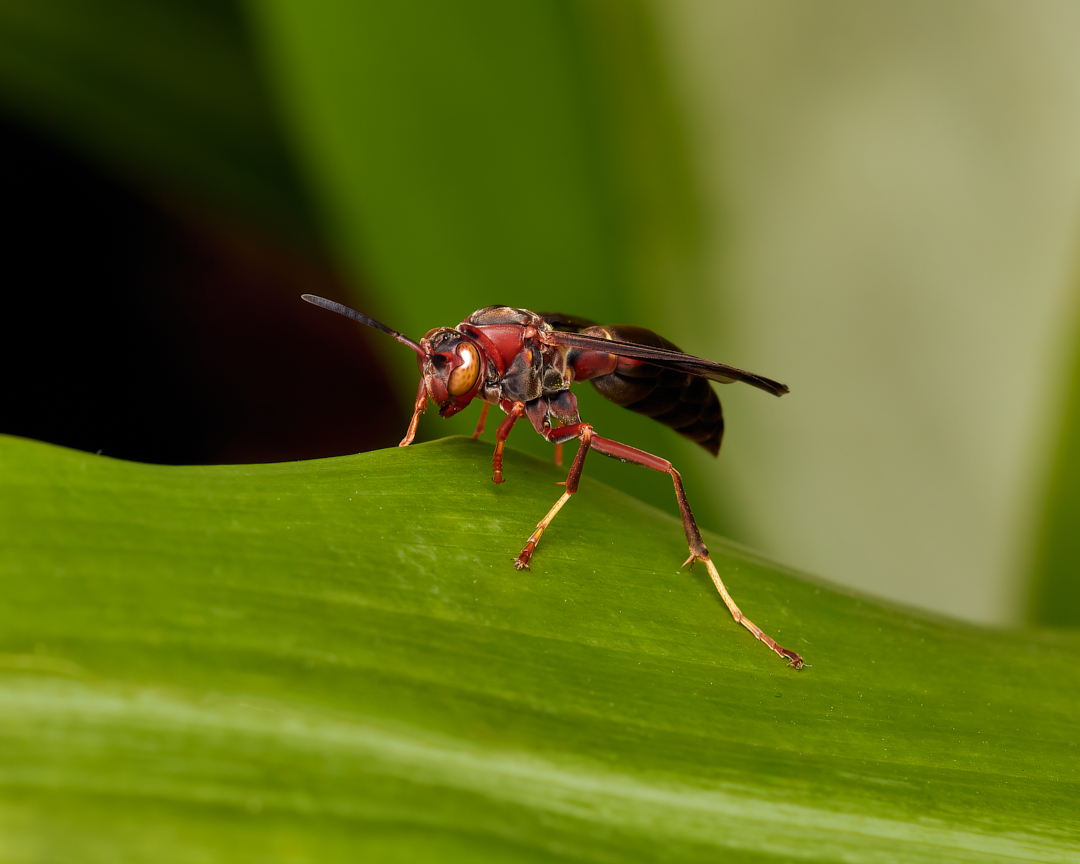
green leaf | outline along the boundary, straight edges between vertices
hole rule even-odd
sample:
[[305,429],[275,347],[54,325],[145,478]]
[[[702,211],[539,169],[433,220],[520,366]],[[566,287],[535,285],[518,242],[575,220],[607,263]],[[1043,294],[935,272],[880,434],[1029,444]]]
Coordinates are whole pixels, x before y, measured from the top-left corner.
[[642,3],[468,0],[451,5],[428,2],[343,4],[314,0],[308,3],[250,3],[250,11],[299,154],[336,227],[343,255],[383,290],[382,303],[397,330],[422,333],[436,322],[454,323],[480,306],[501,303],[552,310],[571,302],[580,316],[621,316],[636,310],[635,291],[659,293],[691,254],[697,225],[685,153],[650,19]]
[[[498,303],[648,325],[679,342],[679,329],[665,327],[668,307],[695,308],[706,286],[696,270],[702,225],[681,122],[649,6],[639,0],[573,2],[472,0],[456,3],[233,3],[115,0],[89,5],[69,0],[46,4],[17,0],[0,7],[0,102],[28,121],[170,201],[199,195],[227,215],[238,208],[255,222],[283,223],[336,247],[372,298],[362,308],[416,339],[434,326],[452,326],[482,306]],[[586,416],[601,432],[685,464],[691,448],[655,424],[596,398],[585,397]],[[648,501],[656,486],[603,465],[597,475]],[[420,437],[467,431],[474,420],[464,417],[447,426],[431,419],[421,425]],[[408,352],[387,363],[410,394],[415,368]],[[714,505],[703,487],[696,496],[699,515],[709,517]],[[517,445],[538,455],[547,443],[523,437]]]
[[1042,518],[1032,563],[1029,605],[1029,617],[1034,623],[1060,627],[1080,627],[1080,579],[1076,578],[1080,557],[1080,536],[1076,529],[1080,522],[1080,318],[1073,329],[1072,347],[1076,351],[1056,442],[1046,472],[1045,495],[1040,514]]
[[673,503],[663,513],[587,478],[544,537],[529,572],[516,572],[510,561],[560,492],[564,471],[510,451],[505,485],[490,483],[490,445],[458,439],[331,460],[256,466],[172,467],[127,463],[18,439],[0,438],[0,858],[17,861],[698,860],[1067,861],[1080,854],[1080,747],[1075,711],[1080,688],[1080,637],[988,631],[873,602],[783,570],[713,535],[706,535],[719,570],[746,614],[812,664],[796,673],[731,621],[704,572],[678,570],[687,551]]
[[223,207],[226,212],[240,211],[257,222],[270,222],[311,233],[318,220],[287,151],[243,19],[235,3],[200,0],[146,3],[135,0],[97,0],[92,5],[74,0],[14,0],[0,4],[0,102],[13,113],[142,186],[189,205],[193,195]]
[[[664,308],[675,303],[690,307],[706,288],[696,269],[702,228],[680,119],[648,5],[638,0],[585,0],[580,2],[465,0],[451,4],[417,0],[393,3],[249,2],[250,16],[297,153],[331,226],[341,259],[374,288],[363,311],[416,339],[433,327],[457,325],[478,308],[496,304],[579,315],[610,323],[631,322],[665,331]],[[688,448],[656,424],[594,398],[584,415],[600,432],[683,463]],[[400,370],[403,387],[415,387],[415,364],[405,348],[387,345],[388,368]],[[600,465],[600,477],[648,501],[653,493],[650,484]],[[471,432],[472,417],[422,423],[420,437]],[[549,445],[524,436],[516,445],[539,456]],[[707,516],[712,500],[701,491],[698,509]]]

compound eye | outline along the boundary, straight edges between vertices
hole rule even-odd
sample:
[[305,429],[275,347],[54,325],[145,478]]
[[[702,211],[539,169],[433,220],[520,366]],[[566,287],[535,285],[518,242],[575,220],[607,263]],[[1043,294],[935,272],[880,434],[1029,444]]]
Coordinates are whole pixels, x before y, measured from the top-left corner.
[[479,377],[481,363],[478,351],[473,345],[463,341],[456,351],[463,362],[451,372],[447,382],[447,388],[450,395],[456,397],[463,396],[472,390]]

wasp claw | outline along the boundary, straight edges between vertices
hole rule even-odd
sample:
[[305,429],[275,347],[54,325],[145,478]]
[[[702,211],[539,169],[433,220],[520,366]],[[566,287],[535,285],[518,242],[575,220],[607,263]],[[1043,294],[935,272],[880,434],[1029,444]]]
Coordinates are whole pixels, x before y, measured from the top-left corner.
[[527,562],[518,557],[519,558],[514,559],[514,565],[517,570],[530,570],[531,568]]

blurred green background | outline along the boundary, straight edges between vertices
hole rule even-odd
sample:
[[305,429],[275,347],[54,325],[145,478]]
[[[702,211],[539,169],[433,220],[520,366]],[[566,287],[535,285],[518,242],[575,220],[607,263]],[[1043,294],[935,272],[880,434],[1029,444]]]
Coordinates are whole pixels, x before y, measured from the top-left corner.
[[[681,469],[701,523],[792,565],[877,594],[980,622],[1076,624],[1080,469],[1076,217],[1080,188],[1080,13],[1070,4],[824,2],[816,4],[663,2],[252,3],[18,2],[0,3],[0,141],[5,194],[2,430],[123,458],[169,463],[283,461],[394,445],[404,430],[416,377],[412,356],[391,341],[299,303],[303,290],[334,296],[415,337],[494,302],[650,326],[688,351],[784,380],[793,393],[779,402],[749,388],[722,388],[729,431],[718,463],[649,421],[582,393],[583,414],[604,434],[670,457]],[[594,458],[588,472],[674,512],[667,480]],[[421,437],[470,432],[475,413],[448,421],[425,417]],[[510,444],[540,454],[548,448],[523,428]]]

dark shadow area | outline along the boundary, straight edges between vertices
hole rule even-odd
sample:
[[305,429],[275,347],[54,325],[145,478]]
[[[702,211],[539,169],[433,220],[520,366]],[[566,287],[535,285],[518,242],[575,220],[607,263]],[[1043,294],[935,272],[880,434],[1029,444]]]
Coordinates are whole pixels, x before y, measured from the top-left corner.
[[282,461],[344,454],[397,444],[404,411],[361,327],[302,303],[300,293],[316,293],[351,303],[340,279],[318,256],[191,206],[153,202],[64,149],[0,117],[0,182],[4,203],[0,226],[0,269],[5,287],[0,322],[0,367],[3,371],[0,431],[124,459],[169,464]]

